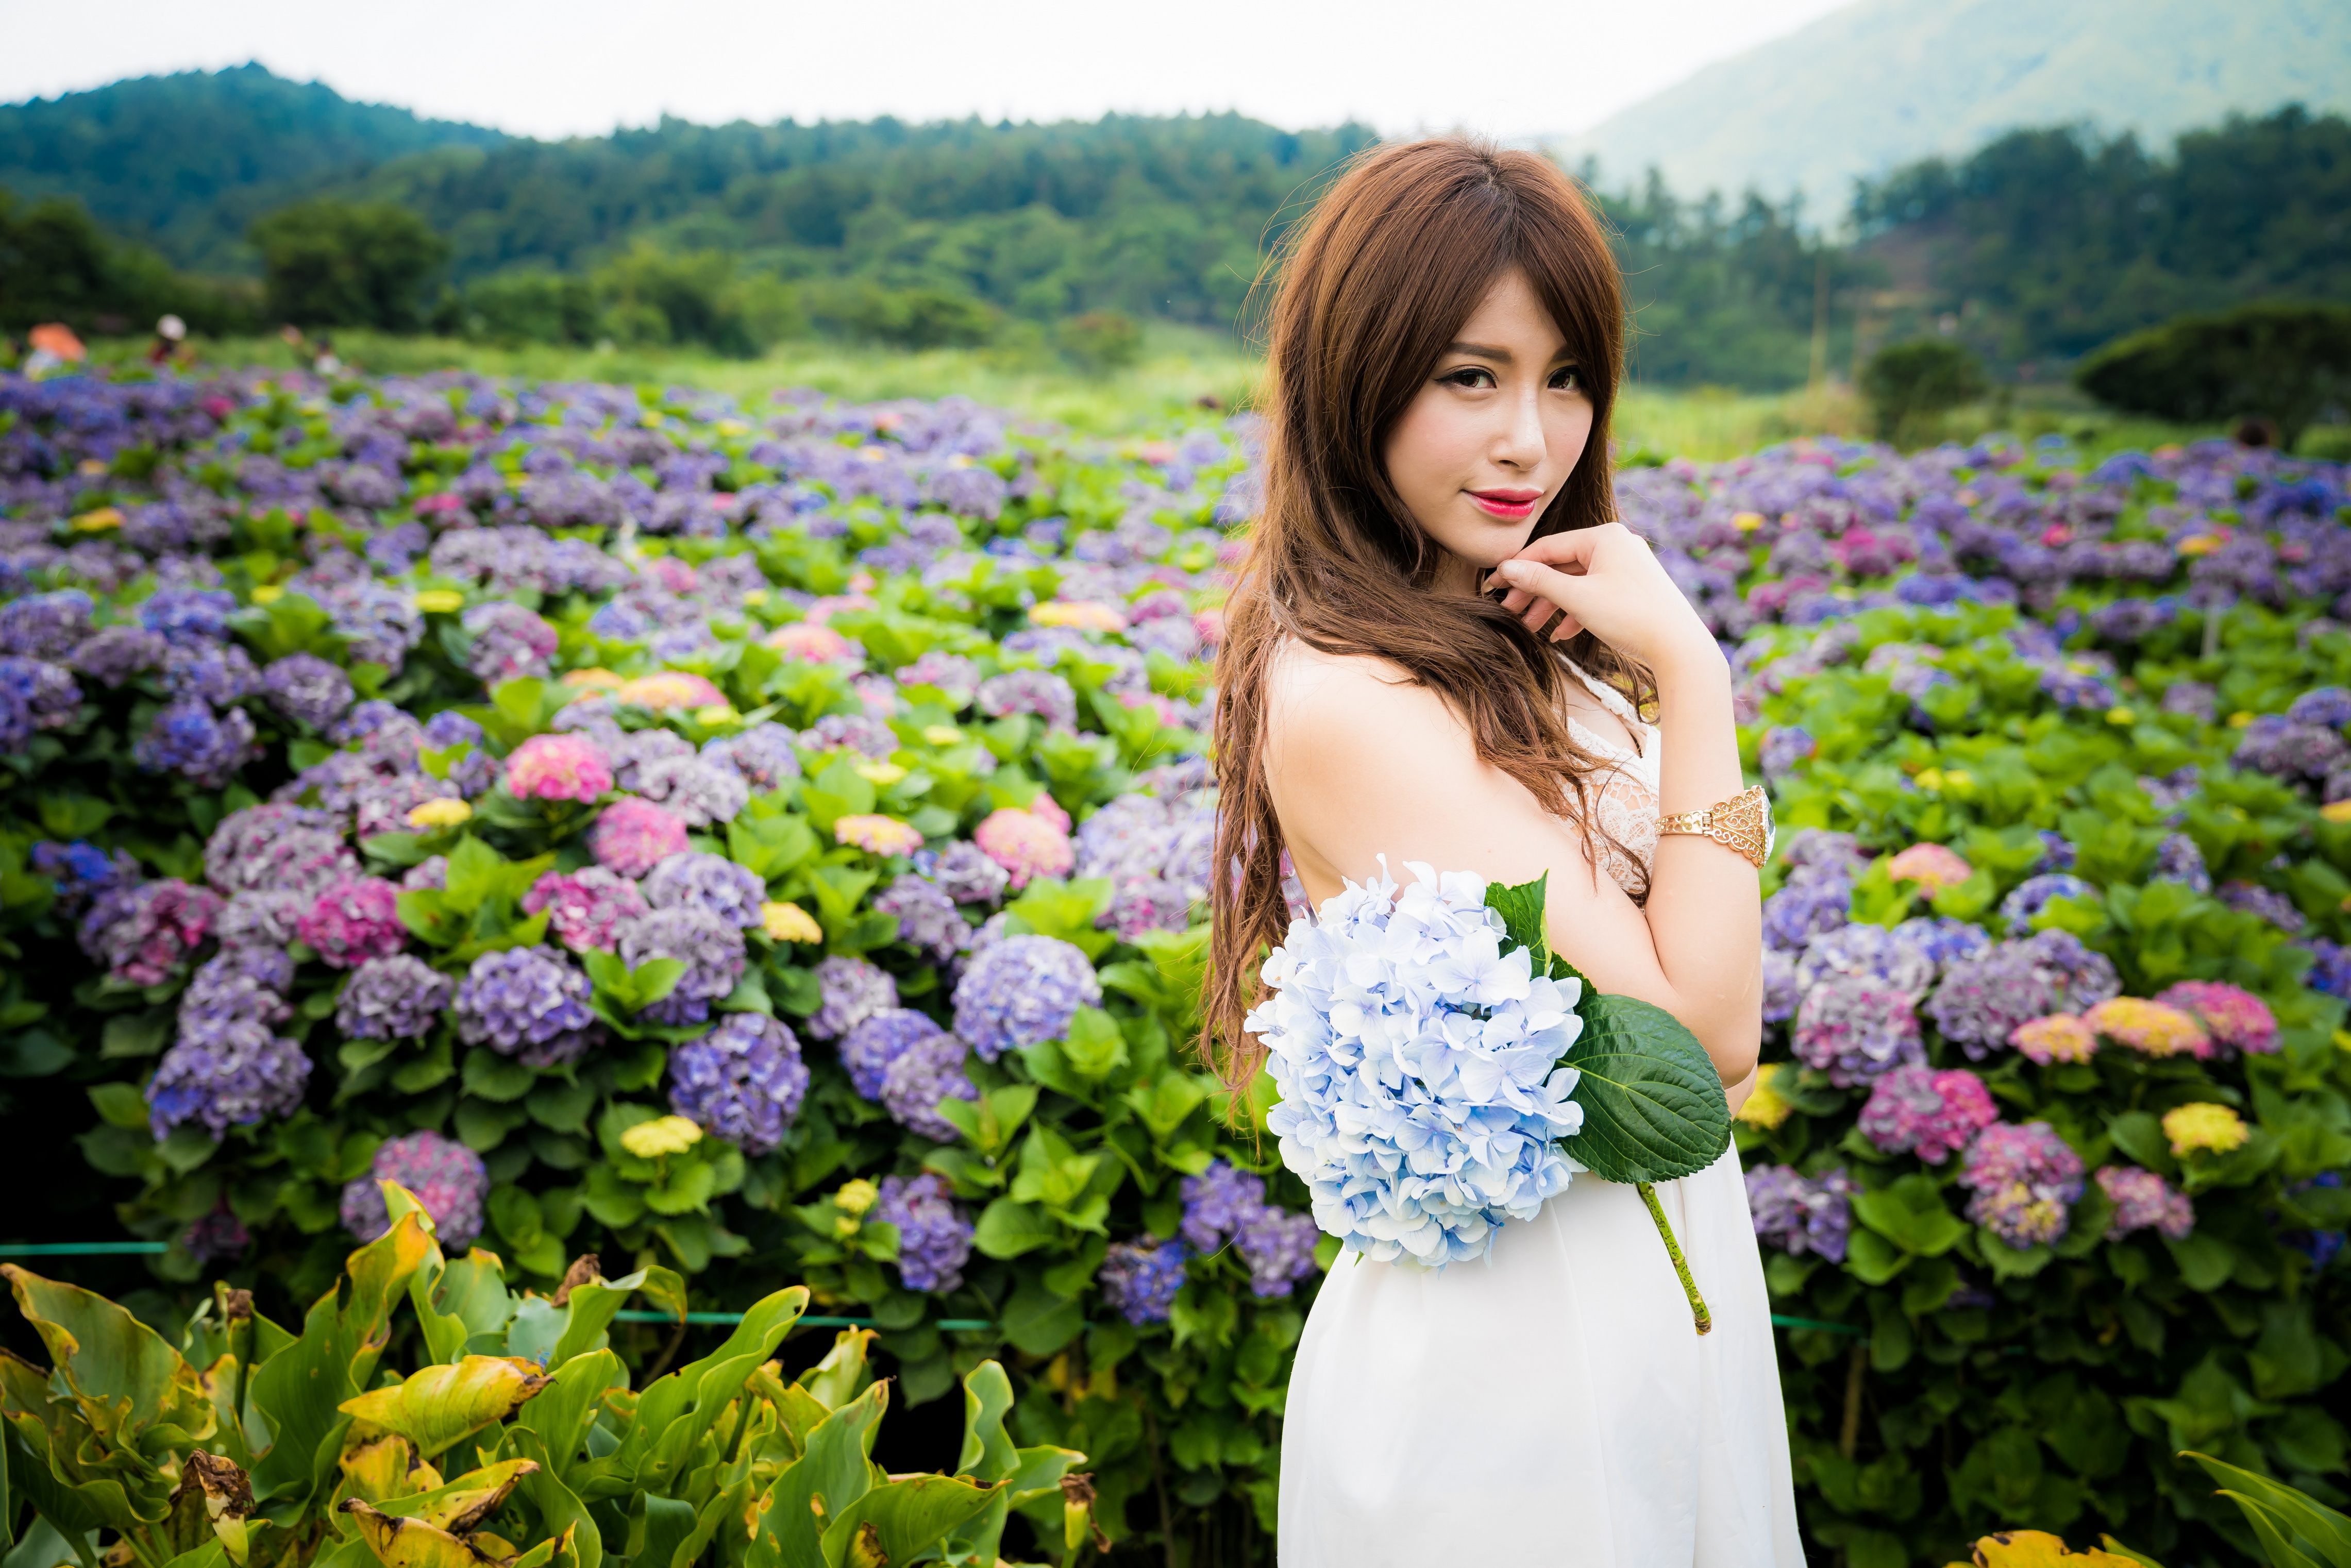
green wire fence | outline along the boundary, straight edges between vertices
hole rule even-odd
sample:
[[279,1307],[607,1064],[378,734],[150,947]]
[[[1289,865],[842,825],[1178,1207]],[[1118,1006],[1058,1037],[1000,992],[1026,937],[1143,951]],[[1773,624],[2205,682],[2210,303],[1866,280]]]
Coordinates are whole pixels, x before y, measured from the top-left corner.
[[[0,1257],[38,1257],[160,1254],[169,1249],[164,1242],[131,1240],[54,1243],[0,1243]],[[1775,1327],[1817,1331],[1867,1340],[1866,1331],[1851,1325],[1774,1313],[1770,1320]],[[798,1326],[822,1328],[872,1328],[877,1326],[874,1319],[831,1316],[804,1316],[797,1320]],[[685,1324],[727,1326],[741,1323],[745,1314],[732,1312],[689,1312],[683,1315]],[[677,1323],[677,1313],[632,1309],[621,1311],[615,1315],[622,1322]],[[998,1326],[993,1321],[975,1319],[937,1319],[931,1326],[946,1332],[983,1332]]]

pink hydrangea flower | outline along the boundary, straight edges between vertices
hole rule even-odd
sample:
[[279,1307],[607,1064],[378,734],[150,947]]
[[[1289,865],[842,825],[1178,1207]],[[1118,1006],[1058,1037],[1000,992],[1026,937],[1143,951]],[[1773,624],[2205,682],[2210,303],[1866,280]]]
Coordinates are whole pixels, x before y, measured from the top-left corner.
[[785,654],[786,658],[814,663],[830,663],[851,655],[852,648],[847,638],[825,626],[810,622],[791,623],[779,627],[766,639],[767,645]]
[[337,968],[353,967],[371,958],[392,956],[404,946],[408,933],[397,912],[400,887],[380,877],[341,877],[319,893],[297,921],[297,936],[316,951],[321,961]]
[[[1066,829],[1040,813],[1007,807],[995,811],[979,824],[972,838],[984,852],[1009,873],[1010,885],[1018,891],[1037,876],[1059,877],[1067,874],[1074,863],[1074,850]],[[1039,800],[1049,802],[1050,798],[1040,793]]]
[[887,856],[908,856],[924,846],[923,833],[907,823],[883,814],[844,815],[834,822],[836,842],[857,847],[873,854]]
[[2220,1044],[2252,1053],[2273,1053],[2278,1048],[2278,1023],[2269,1006],[2257,996],[2236,986],[2218,982],[2189,980],[2177,983],[2158,995],[2155,1001],[2189,1015]]
[[1899,1066],[1877,1079],[1858,1122],[1860,1129],[1879,1149],[1911,1153],[1926,1163],[1940,1165],[1953,1153],[1965,1149],[1980,1130],[1998,1120],[1998,1110],[1981,1079],[1962,1068],[1938,1071],[1922,1065]]
[[2194,1228],[2194,1210],[2189,1197],[2174,1189],[2157,1174],[2135,1167],[2108,1166],[2095,1171],[2095,1181],[2116,1209],[2105,1236],[2112,1241],[2138,1229],[2153,1228],[2172,1239],[2183,1239]]
[[1048,822],[1062,833],[1067,834],[1072,831],[1072,821],[1069,814],[1048,791],[1040,789],[1026,809],[1031,814]]
[[550,872],[541,875],[526,894],[521,903],[525,914],[549,913],[549,929],[563,945],[575,951],[613,948],[616,925],[622,921],[648,914],[649,906],[637,883],[600,866],[586,867],[569,874]]
[[657,804],[634,797],[626,797],[603,810],[588,836],[589,850],[602,867],[632,878],[641,878],[663,859],[687,848],[686,823]]
[[580,732],[537,735],[523,741],[507,758],[507,788],[517,799],[565,800],[590,803],[613,787],[610,760],[590,737]]
[[1966,882],[1974,870],[1963,858],[1945,845],[1921,841],[1892,856],[1887,864],[1888,876],[1895,882],[1914,881],[1930,893]]
[[2079,1016],[2059,1012],[2022,1023],[2011,1033],[2010,1043],[2032,1061],[2044,1065],[2053,1062],[2076,1062],[2089,1061],[2096,1052],[2097,1038],[2094,1030]]

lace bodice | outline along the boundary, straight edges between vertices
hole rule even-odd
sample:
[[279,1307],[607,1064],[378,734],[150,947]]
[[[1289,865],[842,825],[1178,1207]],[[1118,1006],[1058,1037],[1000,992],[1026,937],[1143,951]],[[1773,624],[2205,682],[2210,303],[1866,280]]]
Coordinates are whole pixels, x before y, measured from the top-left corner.
[[1603,706],[1620,719],[1640,749],[1629,750],[1569,716],[1570,732],[1580,746],[1614,764],[1593,779],[1593,793],[1599,833],[1593,836],[1592,847],[1610,878],[1629,894],[1637,894],[1645,886],[1659,836],[1660,739],[1656,727],[1641,719],[1630,702],[1619,692],[1572,664],[1568,666]]

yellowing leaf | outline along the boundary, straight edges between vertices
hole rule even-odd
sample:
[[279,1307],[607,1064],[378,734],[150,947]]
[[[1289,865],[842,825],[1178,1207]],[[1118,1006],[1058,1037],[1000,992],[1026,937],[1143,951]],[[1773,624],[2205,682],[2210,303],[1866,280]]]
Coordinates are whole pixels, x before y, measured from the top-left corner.
[[354,1497],[339,1505],[357,1523],[359,1534],[384,1568],[499,1568],[509,1559],[488,1555],[444,1531],[420,1521],[391,1517]]
[[418,1458],[413,1445],[404,1437],[387,1434],[348,1448],[338,1461],[345,1476],[348,1492],[373,1504],[437,1490],[444,1484],[434,1467]]
[[407,1437],[425,1458],[434,1457],[462,1438],[509,1416],[549,1381],[536,1371],[536,1363],[512,1358],[466,1356],[459,1364],[428,1366],[395,1387],[375,1389],[341,1403],[338,1408],[354,1417],[353,1437],[363,1440],[385,1432]]
[[2064,1568],[2137,1568],[2133,1561],[2095,1547],[2081,1552],[2071,1552],[2061,1538],[2043,1531],[2022,1530],[1996,1532],[1977,1541],[1972,1560],[1977,1568],[2054,1568],[2062,1563]]
[[540,1470],[539,1465],[529,1458],[504,1460],[460,1477],[446,1485],[444,1495],[409,1513],[409,1517],[461,1536],[468,1535],[498,1510],[523,1479]]

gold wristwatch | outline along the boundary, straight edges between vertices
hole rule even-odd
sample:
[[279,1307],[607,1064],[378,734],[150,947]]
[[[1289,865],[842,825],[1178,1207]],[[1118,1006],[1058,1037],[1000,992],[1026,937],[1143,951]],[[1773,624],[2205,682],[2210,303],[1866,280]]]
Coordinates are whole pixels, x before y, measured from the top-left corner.
[[1769,801],[1761,786],[1756,786],[1705,810],[1660,819],[1659,834],[1694,834],[1705,836],[1736,852],[1759,869],[1770,856],[1776,838]]

